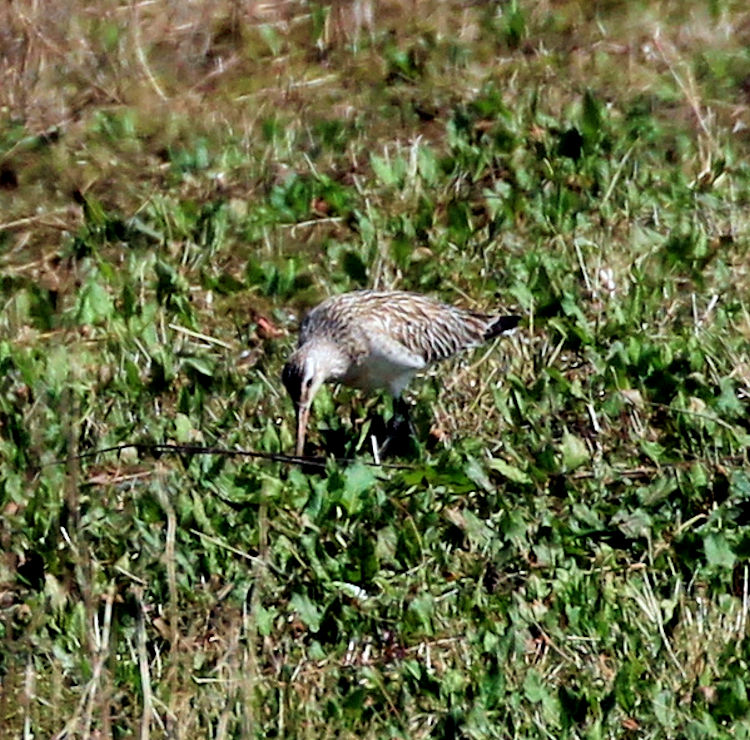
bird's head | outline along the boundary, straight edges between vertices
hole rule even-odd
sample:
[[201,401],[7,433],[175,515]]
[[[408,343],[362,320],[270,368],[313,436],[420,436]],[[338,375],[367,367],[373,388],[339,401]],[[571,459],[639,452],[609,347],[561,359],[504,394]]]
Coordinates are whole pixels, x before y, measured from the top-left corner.
[[337,376],[340,370],[341,361],[335,349],[326,344],[307,344],[298,348],[291,354],[282,371],[282,381],[294,404],[297,418],[297,428],[296,455],[301,456],[303,452],[309,415],[313,399],[322,384],[327,380]]

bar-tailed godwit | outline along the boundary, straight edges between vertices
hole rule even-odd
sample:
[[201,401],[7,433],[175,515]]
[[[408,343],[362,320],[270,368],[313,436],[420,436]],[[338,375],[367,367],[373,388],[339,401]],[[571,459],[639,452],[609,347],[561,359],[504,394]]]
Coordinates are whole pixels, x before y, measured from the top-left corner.
[[397,400],[415,374],[434,362],[450,357],[463,349],[475,347],[492,338],[511,331],[521,319],[515,315],[486,314],[459,308],[420,294],[402,291],[378,291],[364,290],[337,295],[325,300],[307,314],[301,323],[298,344],[284,366],[282,380],[294,404],[297,417],[296,455],[302,456],[312,399],[325,381],[339,382],[367,390],[386,388]]

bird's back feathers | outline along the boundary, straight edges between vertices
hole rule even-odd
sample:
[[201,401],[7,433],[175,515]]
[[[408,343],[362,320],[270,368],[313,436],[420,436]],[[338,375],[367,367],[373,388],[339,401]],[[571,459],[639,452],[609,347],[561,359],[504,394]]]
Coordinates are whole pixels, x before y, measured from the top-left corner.
[[515,327],[519,320],[517,316],[499,316],[465,310],[423,295],[404,291],[370,291],[366,290],[337,295],[326,300],[308,313],[301,325],[298,347],[313,339],[331,338],[348,353],[354,362],[372,353],[378,346],[388,346],[391,352],[402,351],[413,365],[419,357],[423,366],[451,356],[461,350],[475,346]]

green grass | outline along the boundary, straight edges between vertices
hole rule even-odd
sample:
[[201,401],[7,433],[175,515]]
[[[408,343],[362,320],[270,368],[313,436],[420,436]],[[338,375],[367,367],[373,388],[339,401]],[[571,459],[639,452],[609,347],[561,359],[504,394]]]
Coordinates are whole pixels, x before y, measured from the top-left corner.
[[[214,0],[200,4],[75,4],[70,15],[9,4],[0,13],[0,190],[0,639],[0,727],[11,737],[196,737],[742,738],[750,736],[749,666],[750,358],[748,11],[741,2],[577,3],[301,3],[255,5]],[[309,439],[327,461],[324,472],[221,455],[147,455],[141,448],[77,461],[74,456],[111,445],[184,443],[277,453],[293,448],[293,412],[278,377],[302,312],[328,294],[363,287],[413,289],[479,309],[504,308],[525,316],[517,336],[438,367],[410,388],[418,439],[403,468],[372,467],[369,436],[390,412],[390,401],[328,388],[316,400]]]

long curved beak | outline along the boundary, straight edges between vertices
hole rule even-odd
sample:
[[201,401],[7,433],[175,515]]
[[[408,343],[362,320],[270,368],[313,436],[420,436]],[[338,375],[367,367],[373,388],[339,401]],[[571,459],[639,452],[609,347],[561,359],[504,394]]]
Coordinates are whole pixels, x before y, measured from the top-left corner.
[[310,402],[304,404],[300,404],[296,409],[297,415],[297,434],[295,455],[299,457],[303,455],[304,447],[306,436],[306,432],[310,411]]

